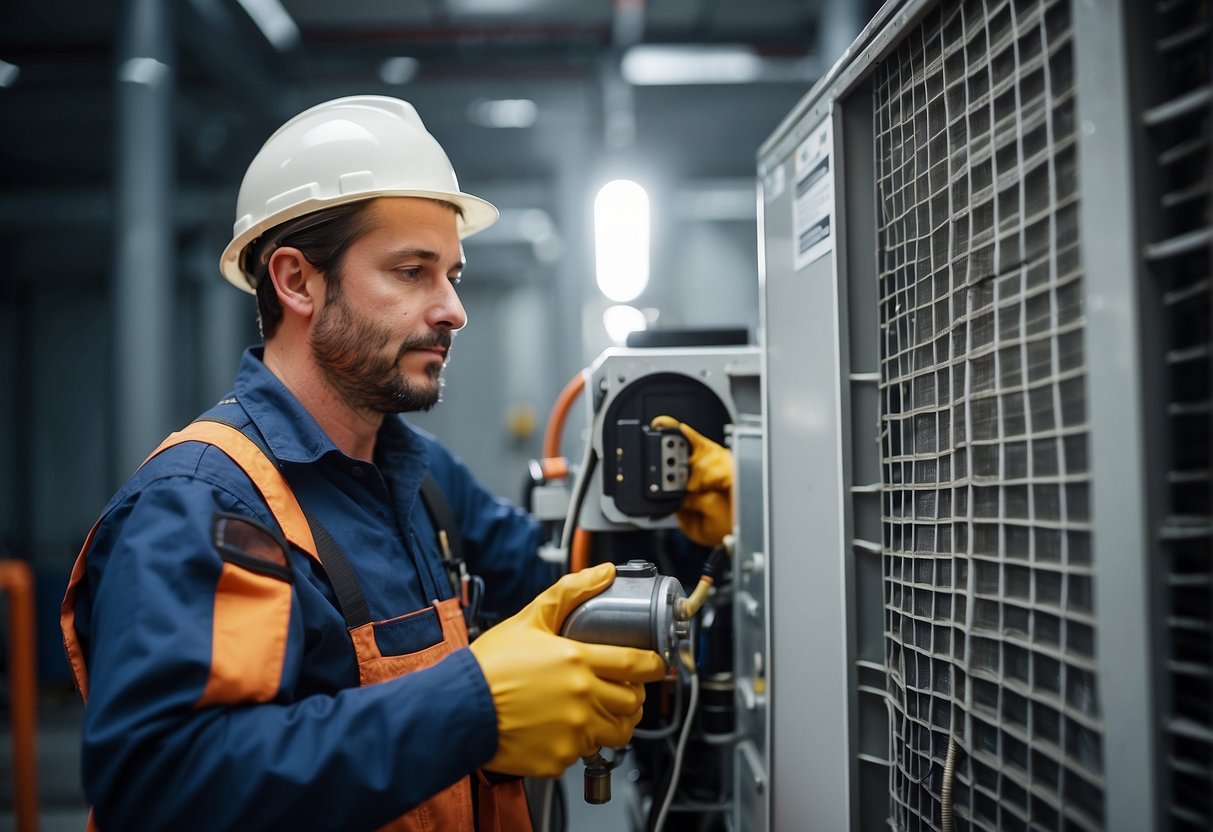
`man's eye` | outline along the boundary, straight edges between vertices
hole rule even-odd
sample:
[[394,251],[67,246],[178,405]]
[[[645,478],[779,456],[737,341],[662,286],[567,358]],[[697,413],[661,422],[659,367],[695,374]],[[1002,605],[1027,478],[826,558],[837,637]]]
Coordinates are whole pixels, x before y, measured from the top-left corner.
[[401,275],[401,277],[410,281],[418,279],[422,274],[422,269],[419,267],[403,267],[396,269],[396,272]]
[[450,282],[453,286],[459,286],[462,281],[462,275],[457,275],[449,278]]

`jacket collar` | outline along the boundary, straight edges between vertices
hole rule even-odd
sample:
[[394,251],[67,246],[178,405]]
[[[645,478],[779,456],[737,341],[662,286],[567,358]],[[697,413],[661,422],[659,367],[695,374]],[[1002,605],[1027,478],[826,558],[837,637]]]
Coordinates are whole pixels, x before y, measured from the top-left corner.
[[[290,390],[263,363],[263,347],[250,347],[243,354],[235,385],[236,396],[277,459],[289,463],[312,463],[331,453],[344,455]],[[395,470],[425,468],[422,463],[426,456],[424,444],[414,430],[397,415],[385,418],[376,441],[375,464]]]

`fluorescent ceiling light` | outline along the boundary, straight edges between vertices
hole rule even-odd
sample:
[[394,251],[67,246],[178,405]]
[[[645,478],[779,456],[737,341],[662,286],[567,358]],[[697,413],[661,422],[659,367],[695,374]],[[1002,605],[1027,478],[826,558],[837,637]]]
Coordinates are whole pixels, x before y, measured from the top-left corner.
[[608,335],[614,343],[621,346],[625,344],[629,333],[645,330],[647,326],[646,316],[640,309],[627,305],[615,305],[606,309],[603,314],[603,325]]
[[135,57],[127,60],[119,67],[118,76],[121,81],[148,86],[155,86],[170,75],[171,71],[167,65],[153,58],[147,57]]
[[537,121],[538,109],[534,101],[527,99],[478,99],[469,106],[468,116],[472,123],[488,128],[529,128]]
[[300,33],[294,21],[279,0],[236,0],[261,31],[268,41],[279,51],[286,51],[295,46],[300,40]]
[[0,86],[5,88],[10,87],[16,82],[20,71],[18,66],[0,59]]
[[634,85],[734,84],[755,82],[761,79],[764,69],[763,60],[748,47],[741,45],[661,45],[641,44],[631,48],[624,54],[621,64],[621,73],[624,79]]
[[643,187],[631,180],[614,180],[604,185],[596,196],[594,207],[596,277],[599,288],[608,299],[621,303],[631,301],[643,292],[649,279],[649,250],[650,238],[648,194]]
[[379,76],[384,83],[392,85],[402,85],[407,83],[415,77],[419,69],[419,61],[413,57],[391,57],[382,62],[379,69]]

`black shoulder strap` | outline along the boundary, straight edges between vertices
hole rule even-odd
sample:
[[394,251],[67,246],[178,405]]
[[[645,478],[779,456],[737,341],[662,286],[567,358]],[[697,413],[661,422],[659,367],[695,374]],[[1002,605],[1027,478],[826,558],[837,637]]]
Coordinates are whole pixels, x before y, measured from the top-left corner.
[[[444,561],[449,565],[463,561],[463,543],[458,524],[441,488],[428,471],[420,485],[420,494],[422,501],[440,539],[440,547]],[[444,536],[447,544],[441,544]]]
[[[352,630],[371,621],[368,604],[354,571],[348,559],[327,530],[307,508],[300,504],[316,545],[317,554],[335,594],[348,628]],[[212,416],[208,416],[198,420],[216,422],[240,431],[261,450],[268,460],[278,468],[279,462],[258,432],[247,429],[251,422],[240,424],[233,421]]]
[[355,573],[348,559],[326,529],[311,513],[304,509],[304,515],[311,529],[317,552],[329,581],[332,586],[347,626],[351,630],[371,622],[369,607]]

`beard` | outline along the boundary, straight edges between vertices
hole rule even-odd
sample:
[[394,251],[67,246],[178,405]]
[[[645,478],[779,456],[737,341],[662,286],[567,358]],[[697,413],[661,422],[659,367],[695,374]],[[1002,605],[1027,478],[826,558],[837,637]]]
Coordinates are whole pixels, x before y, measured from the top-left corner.
[[416,384],[409,381],[400,369],[400,363],[409,350],[443,347],[449,350],[453,335],[447,330],[435,330],[426,334],[410,336],[404,340],[393,359],[384,358],[383,352],[393,339],[388,330],[356,317],[339,292],[330,290],[330,297],[310,337],[313,356],[328,381],[351,407],[385,414],[427,411],[441,400],[443,382],[441,375],[445,362],[434,361],[426,366],[428,384]]

